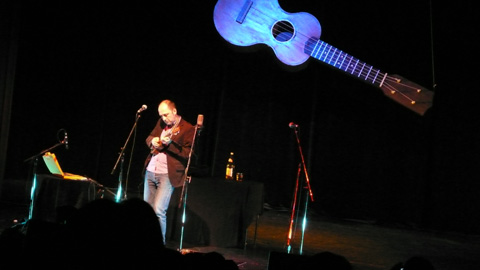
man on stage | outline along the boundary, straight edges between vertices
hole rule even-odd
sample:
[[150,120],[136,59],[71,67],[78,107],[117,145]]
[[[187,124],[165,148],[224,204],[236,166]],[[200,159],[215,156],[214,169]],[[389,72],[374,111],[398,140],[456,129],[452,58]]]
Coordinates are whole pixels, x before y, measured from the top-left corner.
[[194,126],[178,115],[175,103],[170,100],[162,100],[158,107],[158,112],[160,117],[152,131],[146,140],[147,145],[150,147],[151,151],[145,163],[146,169],[144,181],[144,200],[148,202],[153,208],[159,220],[163,236],[164,243],[166,243],[166,227],[167,221],[166,214],[172,194],[175,188],[183,186],[185,179],[185,170],[193,142],[195,131]]

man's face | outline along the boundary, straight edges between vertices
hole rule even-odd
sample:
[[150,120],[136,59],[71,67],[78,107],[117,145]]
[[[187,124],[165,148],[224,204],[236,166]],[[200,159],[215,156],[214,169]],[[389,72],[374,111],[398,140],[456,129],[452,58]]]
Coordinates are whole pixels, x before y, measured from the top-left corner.
[[160,104],[158,108],[158,112],[163,121],[168,125],[172,125],[174,123],[176,114],[177,113],[176,109],[171,110],[168,106],[167,104],[162,104],[164,103]]

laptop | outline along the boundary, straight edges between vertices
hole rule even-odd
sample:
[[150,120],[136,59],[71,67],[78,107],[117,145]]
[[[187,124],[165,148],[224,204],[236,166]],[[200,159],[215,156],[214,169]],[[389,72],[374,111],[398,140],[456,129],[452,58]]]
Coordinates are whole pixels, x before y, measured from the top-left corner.
[[54,175],[60,177],[64,179],[73,180],[88,180],[88,178],[84,176],[63,172],[56,157],[54,153],[53,153],[48,152],[43,155],[43,159],[49,171]]

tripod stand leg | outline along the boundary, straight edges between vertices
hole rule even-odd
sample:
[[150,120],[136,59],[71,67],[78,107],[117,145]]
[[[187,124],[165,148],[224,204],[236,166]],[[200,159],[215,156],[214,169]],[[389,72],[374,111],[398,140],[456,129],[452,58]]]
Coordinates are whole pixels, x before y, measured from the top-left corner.
[[34,174],[33,179],[30,195],[30,199],[29,214],[28,218],[29,220],[33,218],[33,211],[35,198],[35,194],[37,179],[36,174]]
[[123,175],[124,157],[124,153],[122,153],[121,158],[120,164],[121,162],[120,168],[119,179],[117,193],[115,199],[116,202],[120,202],[122,198],[123,188],[122,189]]
[[307,196],[305,196],[305,205],[303,221],[302,226],[302,234],[300,247],[299,252],[300,255],[302,255],[303,251],[304,238],[306,227],[307,221],[307,217],[308,201],[309,197]]
[[294,231],[294,226],[293,228],[294,222],[294,217],[295,215],[297,198],[299,190],[299,178],[301,170],[301,165],[300,163],[298,169],[297,173],[295,189],[294,191],[292,203],[292,207],[290,219],[289,224],[289,229],[287,235],[287,245],[286,243],[287,249],[287,253],[291,253],[291,242],[293,237]]
[[179,251],[182,251],[183,247],[183,241],[184,231],[186,219],[186,202],[187,198],[188,184],[189,180],[187,176],[187,181],[184,182],[183,190],[181,198],[182,202],[182,209],[181,226],[181,231],[179,247]]
[[30,195],[30,199],[29,216],[28,218],[29,220],[33,218],[33,212],[35,197],[35,193],[37,182],[37,170],[38,156],[34,159],[33,163],[32,184]]

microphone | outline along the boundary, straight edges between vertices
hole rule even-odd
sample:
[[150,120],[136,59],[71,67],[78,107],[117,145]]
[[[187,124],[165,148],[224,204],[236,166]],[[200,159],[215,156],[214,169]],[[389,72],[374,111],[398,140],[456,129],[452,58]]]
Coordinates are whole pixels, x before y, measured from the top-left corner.
[[204,116],[201,114],[199,114],[197,118],[197,123],[198,135],[200,135],[200,133],[203,128],[203,124]]
[[145,105],[141,105],[143,106],[137,111],[137,114],[142,112],[147,109],[147,105],[143,104]]
[[289,125],[289,127],[293,129],[297,129],[299,126],[300,125],[293,123],[295,122],[290,122]]
[[64,142],[66,150],[67,150],[69,149],[68,136],[66,129],[64,132]]

